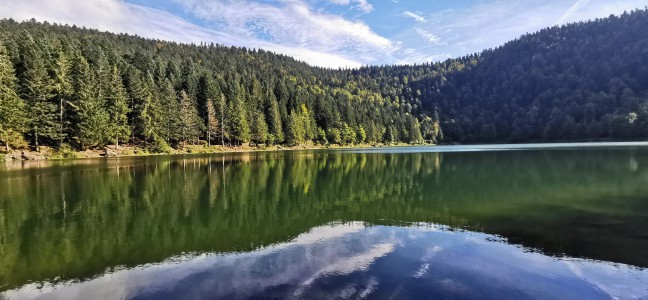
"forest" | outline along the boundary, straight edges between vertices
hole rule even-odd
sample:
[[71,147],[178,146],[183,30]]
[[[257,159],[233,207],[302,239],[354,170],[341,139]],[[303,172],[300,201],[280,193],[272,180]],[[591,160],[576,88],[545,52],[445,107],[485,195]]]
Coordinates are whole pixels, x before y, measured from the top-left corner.
[[0,20],[0,141],[8,152],[12,148],[69,147],[80,150],[101,148],[107,145],[133,144],[158,152],[189,145],[259,145],[436,143],[475,143],[592,140],[610,139],[615,140],[639,139],[648,136],[648,34],[648,10],[637,10],[617,16],[553,27],[527,34],[496,48],[454,59],[418,65],[370,66],[354,69],[330,69],[313,67],[287,56],[262,50],[231,47],[210,43],[190,45],[44,22]]

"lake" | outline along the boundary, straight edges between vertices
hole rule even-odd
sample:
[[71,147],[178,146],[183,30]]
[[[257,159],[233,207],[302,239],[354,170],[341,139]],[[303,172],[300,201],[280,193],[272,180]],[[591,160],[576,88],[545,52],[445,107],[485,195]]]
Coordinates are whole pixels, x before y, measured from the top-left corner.
[[268,152],[188,156],[164,156],[66,161],[13,162],[0,165],[0,299],[232,299],[237,298],[450,299],[646,299],[648,295],[648,143],[601,143],[583,144],[452,146]]

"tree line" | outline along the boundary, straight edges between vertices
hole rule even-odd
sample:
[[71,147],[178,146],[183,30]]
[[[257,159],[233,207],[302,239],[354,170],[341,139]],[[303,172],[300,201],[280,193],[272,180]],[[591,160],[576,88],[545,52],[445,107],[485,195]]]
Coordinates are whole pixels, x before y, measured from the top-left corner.
[[532,34],[527,34],[498,48],[442,62],[417,65],[363,67],[358,69],[329,69],[312,67],[289,57],[257,49],[230,47],[214,44],[187,45],[56,24],[0,20],[0,140],[7,147],[71,146],[78,149],[102,147],[108,144],[133,143],[158,151],[189,144],[225,145],[258,144],[320,144],[458,142],[511,142],[614,138],[618,139],[639,138],[648,135],[648,51],[648,36],[642,33],[648,25],[648,11],[638,10],[624,15],[548,28]]

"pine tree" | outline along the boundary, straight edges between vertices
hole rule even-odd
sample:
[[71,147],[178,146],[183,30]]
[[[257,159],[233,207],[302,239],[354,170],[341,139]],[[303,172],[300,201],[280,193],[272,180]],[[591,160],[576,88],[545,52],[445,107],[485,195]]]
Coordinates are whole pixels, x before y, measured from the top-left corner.
[[226,121],[227,121],[226,114],[226,101],[225,96],[222,92],[220,95],[219,108],[221,124],[220,128],[221,130],[220,134],[221,140],[221,144],[224,148],[225,144],[225,138],[229,138],[229,131],[226,131],[226,128],[228,128]]
[[148,73],[143,77],[136,71],[129,76],[129,95],[131,99],[132,114],[131,125],[134,130],[134,134],[142,139],[145,146],[150,142],[155,142],[158,137],[158,133],[156,123],[158,109],[157,109],[154,97],[153,87],[153,81],[150,74]]
[[16,79],[13,65],[10,60],[6,49],[2,43],[0,43],[0,141],[4,142],[7,153],[10,151],[10,145],[19,145],[23,143],[23,134],[26,129],[28,122],[26,113],[27,109],[25,102],[21,99],[15,91],[16,85]]
[[175,144],[181,139],[182,123],[181,115],[177,112],[181,111],[180,105],[171,81],[167,79],[165,79],[160,88],[159,94],[162,118],[162,121],[160,125],[160,136],[169,144]]
[[317,127],[314,115],[311,111],[310,112],[305,104],[300,104],[300,114],[302,125],[305,131],[305,135],[304,136],[305,140],[310,141],[314,140],[317,136]]
[[355,143],[356,141],[356,133],[354,129],[346,123],[343,124],[342,133],[342,140],[345,144],[350,145]]
[[182,123],[182,136],[181,138],[183,142],[191,141],[198,139],[201,134],[204,130],[204,125],[193,102],[189,98],[186,92],[182,90],[179,96],[180,108],[180,112]]
[[214,101],[210,98],[206,101],[207,115],[207,124],[206,122],[207,134],[208,146],[212,146],[212,139],[216,139],[220,135],[219,128],[219,124],[216,113],[216,109],[214,105]]
[[288,125],[286,137],[287,137],[287,142],[292,145],[299,145],[305,143],[306,129],[304,125],[304,119],[302,115],[291,110],[288,120]]
[[274,136],[274,140],[276,143],[280,143],[284,142],[285,137],[282,122],[281,115],[279,110],[279,106],[275,97],[273,93],[268,93],[267,98],[269,102],[269,107],[267,111],[267,119],[268,119],[267,123],[269,128],[269,132]]
[[42,47],[36,44],[29,34],[21,51],[22,56],[21,58],[24,70],[21,85],[21,96],[26,102],[28,106],[29,125],[35,150],[40,151],[40,145],[41,139],[45,138],[58,139],[58,121],[57,105],[52,101],[53,93],[53,83],[47,72],[44,55],[41,51]]
[[357,142],[360,143],[364,143],[367,139],[367,135],[365,130],[363,126],[361,125],[359,125],[357,133]]
[[439,115],[437,110],[435,108],[432,119],[433,121],[433,126],[434,142],[436,143],[441,142],[444,140],[444,136],[442,128],[441,128]]
[[94,146],[102,146],[108,138],[110,116],[106,110],[105,99],[97,79],[98,75],[91,70],[87,61],[84,57],[79,55],[76,59],[74,82],[75,89],[73,105],[77,125],[76,133],[81,149],[85,149]]
[[62,144],[67,134],[70,134],[69,122],[67,114],[70,109],[70,105],[72,98],[73,91],[71,67],[72,68],[70,59],[66,49],[62,49],[58,51],[54,67],[54,92],[57,104],[58,104],[58,126],[59,148]]
[[232,136],[237,142],[242,143],[247,143],[250,139],[250,130],[248,121],[247,116],[247,112],[245,104],[243,100],[241,89],[237,88],[232,94],[234,95],[229,104],[228,115],[229,115],[231,131]]
[[253,118],[252,135],[252,139],[257,145],[266,143],[268,135],[268,127],[265,118],[264,114],[260,111],[256,111]]
[[197,84],[197,88],[196,101],[199,115],[206,124],[208,120],[208,111],[209,109],[207,103],[211,98],[212,102],[216,95],[215,85],[210,74],[204,74],[200,76]]
[[127,140],[131,134],[131,129],[128,123],[128,115],[130,111],[128,104],[128,96],[123,84],[122,78],[117,66],[113,66],[110,81],[109,89],[105,95],[106,108],[109,116],[109,121],[108,138],[115,143],[116,146],[119,147],[119,141]]
[[413,116],[409,116],[408,121],[408,139],[409,143],[416,144],[420,144],[423,142],[423,138],[421,132],[421,126],[418,120]]

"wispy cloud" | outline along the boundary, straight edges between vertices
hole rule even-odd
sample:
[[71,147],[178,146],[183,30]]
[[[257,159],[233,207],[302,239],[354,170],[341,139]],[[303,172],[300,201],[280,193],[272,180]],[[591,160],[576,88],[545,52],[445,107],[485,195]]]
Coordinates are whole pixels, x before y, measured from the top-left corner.
[[421,28],[416,28],[417,33],[426,40],[430,43],[431,43],[435,44],[440,42],[441,40],[441,38],[440,37]]
[[293,47],[309,49],[345,57],[351,57],[364,63],[378,63],[377,59],[398,50],[398,45],[392,41],[376,33],[365,23],[358,21],[352,21],[337,15],[313,11],[305,2],[296,0],[286,1],[279,5],[273,5],[265,3],[249,1],[220,1],[174,0],[177,4],[206,23],[213,24],[220,30],[255,39],[264,38],[274,43],[287,47]]
[[360,11],[365,13],[369,13],[374,10],[374,7],[366,0],[327,0],[330,2],[339,5],[351,5],[356,9]]
[[564,13],[556,23],[557,24],[562,24],[564,23],[571,18],[574,13],[576,13],[579,9],[588,4],[591,0],[577,0],[574,4],[570,6],[568,10]]
[[417,22],[423,23],[427,22],[426,18],[423,16],[421,14],[409,11],[406,11],[402,13],[402,16],[413,19],[414,20]]

